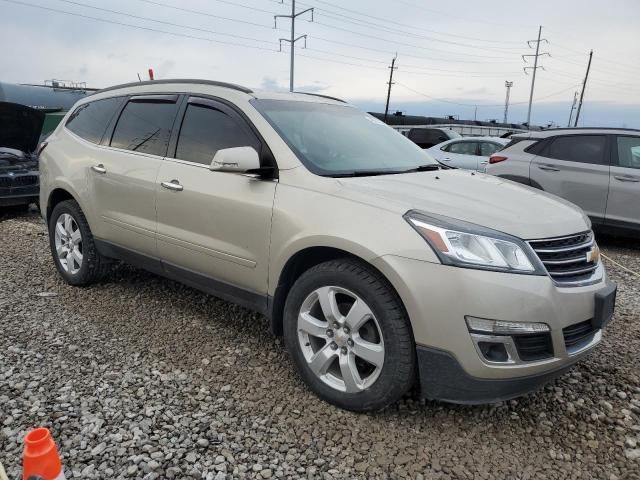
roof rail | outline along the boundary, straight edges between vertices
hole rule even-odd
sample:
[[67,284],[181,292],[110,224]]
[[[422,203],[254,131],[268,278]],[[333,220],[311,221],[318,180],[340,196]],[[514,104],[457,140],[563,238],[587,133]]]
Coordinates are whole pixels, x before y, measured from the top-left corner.
[[337,101],[343,103],[347,103],[346,101],[339,98],[334,97],[326,95],[313,93],[305,92],[293,92],[293,93],[305,95],[314,96],[318,97],[332,100]]
[[183,84],[198,84],[215,86],[227,88],[243,92],[249,94],[254,92],[251,89],[238,85],[230,83],[209,80],[191,79],[162,79],[160,80],[156,80],[133,82],[112,86],[99,90],[94,94],[115,90],[129,87],[149,85],[168,84],[182,83]]

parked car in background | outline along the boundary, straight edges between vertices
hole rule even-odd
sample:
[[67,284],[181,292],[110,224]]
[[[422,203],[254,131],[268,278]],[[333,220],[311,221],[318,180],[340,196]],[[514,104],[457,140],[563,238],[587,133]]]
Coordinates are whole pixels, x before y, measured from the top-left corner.
[[461,138],[460,134],[450,129],[426,127],[419,127],[417,128],[412,128],[404,134],[408,138],[423,149],[426,149],[450,139]]
[[484,171],[491,155],[500,150],[509,143],[509,140],[495,137],[464,137],[446,141],[425,150],[437,160],[444,163],[448,166],[470,170]]
[[490,158],[487,173],[529,185],[564,198],[581,207],[591,219],[595,227],[605,227],[607,231],[629,234],[640,234],[640,130],[625,129],[571,128],[514,135],[508,145]]
[[463,403],[497,402],[535,389],[569,368],[598,344],[612,315],[617,287],[608,280],[585,213],[568,202],[494,177],[443,167],[417,146],[375,118],[339,100],[316,95],[258,92],[236,85],[200,80],[164,80],[111,87],[80,101],[50,137],[41,155],[41,210],[47,224],[53,263],[63,279],[71,285],[86,285],[106,274],[112,259],[120,259],[263,313],[270,320],[273,333],[283,335],[291,360],[305,384],[320,397],[343,408],[359,411],[378,409],[395,402],[418,382],[423,397]]
[[31,203],[39,203],[39,180],[37,151],[45,114],[39,111],[22,105],[0,101],[0,207],[7,206],[27,205]]

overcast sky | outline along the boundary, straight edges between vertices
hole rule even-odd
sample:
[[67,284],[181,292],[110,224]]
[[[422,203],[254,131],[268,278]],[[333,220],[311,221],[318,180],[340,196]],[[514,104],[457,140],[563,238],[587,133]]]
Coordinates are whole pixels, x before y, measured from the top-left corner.
[[[521,55],[534,53],[526,41],[536,39],[539,25],[543,25],[541,51],[552,55],[541,57],[536,83],[532,123],[566,125],[573,97],[583,79],[590,48],[595,51],[580,124],[640,127],[640,0],[538,0],[534,2],[487,0],[429,1],[421,0],[297,0],[298,11],[315,6],[313,24],[308,13],[296,21],[296,35],[308,34],[306,51],[299,41],[296,59],[296,89],[340,96],[368,110],[383,111],[390,63],[395,51],[398,55],[390,108],[411,114],[432,115],[454,114],[461,118],[502,119],[506,80],[513,81],[509,122],[525,121],[531,77],[523,72],[523,66],[532,66],[532,56],[524,64]],[[273,27],[273,14],[290,14],[289,0],[201,0],[0,0],[1,82],[39,83],[52,78],[87,82],[87,86],[100,87],[136,80],[152,66],[158,78],[205,78],[232,82],[258,88],[288,89],[289,59],[287,51],[279,52],[278,38],[289,36],[290,20],[279,18],[277,31]]]

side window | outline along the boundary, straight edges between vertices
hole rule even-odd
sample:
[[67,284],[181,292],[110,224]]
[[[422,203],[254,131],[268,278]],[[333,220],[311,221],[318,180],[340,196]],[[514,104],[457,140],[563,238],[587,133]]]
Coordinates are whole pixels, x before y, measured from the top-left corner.
[[501,145],[489,142],[481,142],[480,145],[480,155],[486,157],[490,156],[494,153],[502,149],[504,147]]
[[143,101],[131,100],[125,107],[118,120],[110,143],[112,147],[161,156],[165,156],[171,133],[171,130],[177,110],[176,102],[166,101]]
[[82,138],[88,141],[96,144],[100,143],[109,123],[123,100],[119,97],[93,101],[80,106],[72,113],[66,123],[66,128]]
[[640,169],[640,137],[624,136],[618,136],[617,139],[618,165],[622,167]]
[[234,118],[220,110],[207,106],[195,104],[189,104],[185,112],[177,143],[176,158],[207,165],[211,164],[213,157],[218,150],[226,148],[249,146],[257,147],[257,140]]
[[606,136],[602,135],[576,135],[555,138],[548,148],[544,151],[544,156],[561,160],[591,164],[598,164],[603,165],[608,163],[605,157]]
[[460,142],[451,144],[449,150],[450,153],[468,155],[476,155],[477,147],[477,142],[470,142],[464,141],[466,142]]

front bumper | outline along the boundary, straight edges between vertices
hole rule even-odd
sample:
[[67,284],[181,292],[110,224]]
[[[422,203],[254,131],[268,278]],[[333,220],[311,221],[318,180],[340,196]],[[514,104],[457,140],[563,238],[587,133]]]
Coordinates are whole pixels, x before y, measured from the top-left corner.
[[541,388],[545,384],[569,370],[578,359],[570,363],[555,369],[534,375],[519,377],[499,379],[486,379],[473,377],[464,370],[454,356],[447,352],[427,347],[417,346],[417,357],[421,395],[426,398],[455,403],[470,405],[492,403],[511,399]]
[[[600,282],[586,286],[566,288],[558,287],[549,276],[520,275],[460,268],[395,256],[384,256],[376,259],[373,264],[391,281],[401,298],[408,313],[417,345],[423,396],[464,403],[478,403],[513,397],[539,386],[568,368],[598,344],[601,338],[601,331],[596,329],[586,342],[571,345],[564,340],[570,329],[594,317],[596,293],[608,290],[609,283],[605,274]],[[548,358],[504,363],[487,361],[479,352],[465,320],[467,316],[512,322],[546,323],[549,327],[552,353]]]
[[26,204],[39,201],[39,192],[40,188],[39,181],[39,175],[38,171],[29,171],[24,173],[6,174],[0,175],[0,206],[8,206]]

